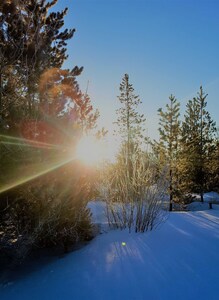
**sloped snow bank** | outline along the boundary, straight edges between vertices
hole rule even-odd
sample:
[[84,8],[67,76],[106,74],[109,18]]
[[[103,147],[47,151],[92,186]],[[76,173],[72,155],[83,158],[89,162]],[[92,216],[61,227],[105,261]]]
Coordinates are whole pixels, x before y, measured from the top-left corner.
[[[200,195],[194,195],[195,197],[195,201],[191,203],[187,206],[187,209],[191,211],[206,210],[210,209],[209,208],[209,202],[216,202],[213,205],[213,209],[219,210],[219,195],[217,192],[213,192],[213,191],[204,194],[204,203],[200,202]],[[215,204],[217,203],[218,201],[218,204]]]
[[[85,247],[43,267],[37,271],[6,285],[0,286],[0,300],[7,300],[40,300],[46,300],[50,299],[59,300],[118,300],[122,299],[133,300],[192,300],[196,299],[203,300],[218,300],[219,290],[219,209],[202,211],[188,212],[174,212],[169,214],[168,220],[153,231],[142,234],[128,233],[127,231],[113,230],[98,236]],[[100,206],[96,211],[97,220],[101,221]]]
[[206,193],[204,195],[204,202],[217,201],[219,202],[219,194],[216,192],[212,192],[214,191]]

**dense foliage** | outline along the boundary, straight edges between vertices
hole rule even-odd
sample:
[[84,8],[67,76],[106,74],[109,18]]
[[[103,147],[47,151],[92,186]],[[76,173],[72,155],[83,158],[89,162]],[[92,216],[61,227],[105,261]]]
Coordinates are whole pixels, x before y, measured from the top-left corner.
[[166,105],[166,111],[163,111],[161,107],[158,111],[160,117],[159,128],[160,139],[159,142],[154,141],[153,148],[156,156],[159,162],[159,170],[162,171],[166,166],[168,169],[169,177],[168,175],[170,201],[169,210],[172,211],[173,198],[176,201],[179,195],[178,172],[178,162],[179,154],[178,156],[179,148],[180,124],[179,118],[180,114],[180,104],[175,97],[172,95],[169,97],[170,103]]
[[13,253],[23,257],[33,247],[38,246],[62,245],[67,249],[68,245],[91,237],[90,213],[86,207],[87,202],[93,195],[92,173],[77,162],[74,158],[75,148],[80,137],[86,132],[94,128],[98,117],[98,112],[93,110],[89,96],[82,93],[75,78],[81,73],[82,68],[75,67],[71,70],[62,70],[62,64],[67,58],[66,50],[67,42],[74,34],[74,29],[66,29],[62,30],[67,9],[60,12],[48,12],[58,0],[49,1],[41,0],[10,1],[1,1],[0,6],[0,132],[1,136],[0,153],[0,180],[1,186],[0,193],[0,244],[5,250],[16,249]]
[[168,111],[165,114],[162,109],[159,109],[160,121],[160,142],[155,142],[153,146],[157,157],[159,161],[159,170],[164,166],[169,167],[169,184],[170,206],[172,201],[177,202],[186,203],[192,199],[192,194],[196,193],[200,194],[201,201],[203,201],[203,193],[212,190],[218,190],[219,185],[218,174],[218,140],[216,136],[216,124],[212,119],[207,109],[207,94],[205,94],[201,86],[197,96],[187,102],[184,118],[180,125],[179,116],[180,118],[179,104],[174,97],[170,97],[171,104],[166,106]]

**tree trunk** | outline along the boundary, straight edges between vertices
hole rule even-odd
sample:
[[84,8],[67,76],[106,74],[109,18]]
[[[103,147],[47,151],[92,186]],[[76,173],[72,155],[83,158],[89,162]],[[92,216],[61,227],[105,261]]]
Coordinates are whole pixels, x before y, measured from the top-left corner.
[[2,119],[2,70],[0,70],[0,123]]
[[203,203],[204,201],[203,192],[202,190],[200,194],[201,198],[201,202]]
[[[203,165],[203,110],[204,100],[205,99],[201,98],[201,126],[200,131],[201,129],[200,135],[201,141],[200,146],[201,156],[200,154],[201,168],[201,191],[200,195],[201,197],[201,201],[202,203],[204,199],[203,198],[203,186],[204,182]],[[202,95],[202,87],[201,89],[201,97]]]
[[172,211],[173,205],[173,196],[172,181],[172,169],[170,169],[170,184],[169,188],[170,192],[170,198],[169,207],[169,211]]

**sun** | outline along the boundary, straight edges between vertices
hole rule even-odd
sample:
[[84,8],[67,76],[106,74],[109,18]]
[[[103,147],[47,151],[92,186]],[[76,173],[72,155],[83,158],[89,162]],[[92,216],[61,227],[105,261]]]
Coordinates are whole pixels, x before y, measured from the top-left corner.
[[97,139],[93,136],[85,136],[83,137],[82,137],[77,146],[76,153],[76,158],[86,164],[90,165],[94,165],[99,163],[104,159],[105,155],[105,151],[103,142]]

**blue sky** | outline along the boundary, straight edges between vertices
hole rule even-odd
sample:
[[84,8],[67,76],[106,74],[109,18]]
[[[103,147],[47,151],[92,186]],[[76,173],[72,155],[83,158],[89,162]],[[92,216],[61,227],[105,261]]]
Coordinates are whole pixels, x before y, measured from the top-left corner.
[[65,19],[65,26],[69,28],[76,28],[75,36],[68,44],[68,50],[69,58],[64,67],[71,68],[76,65],[85,67],[82,75],[78,78],[81,88],[85,90],[89,79],[89,87],[88,92],[94,105],[101,113],[100,123],[112,132],[112,122],[116,120],[115,110],[120,106],[117,97],[119,93],[119,85],[124,74],[128,73],[136,92],[140,97],[143,103],[139,109],[146,115],[149,136],[156,139],[158,123],[157,108],[165,106],[171,93],[175,95],[182,105],[182,116],[184,112],[186,101],[196,95],[201,83],[208,94],[208,108],[214,120],[219,124],[219,1],[207,0],[79,0],[59,0],[59,3],[53,8],[60,9],[68,6],[69,12]]

